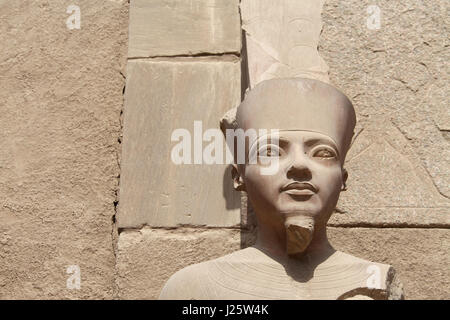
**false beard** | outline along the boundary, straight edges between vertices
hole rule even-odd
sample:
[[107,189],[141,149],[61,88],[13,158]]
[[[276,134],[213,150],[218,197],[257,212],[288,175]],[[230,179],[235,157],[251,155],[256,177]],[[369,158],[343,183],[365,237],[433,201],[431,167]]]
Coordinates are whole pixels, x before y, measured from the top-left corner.
[[305,252],[312,240],[314,231],[314,221],[312,217],[296,216],[296,217],[288,217],[285,223],[286,233],[286,246],[287,254],[292,256],[301,254]]

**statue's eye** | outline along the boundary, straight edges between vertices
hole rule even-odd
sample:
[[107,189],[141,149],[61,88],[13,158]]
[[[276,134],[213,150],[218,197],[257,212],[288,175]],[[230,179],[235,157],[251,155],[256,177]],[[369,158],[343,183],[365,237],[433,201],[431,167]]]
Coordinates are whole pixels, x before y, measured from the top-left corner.
[[335,152],[327,148],[321,148],[314,151],[313,156],[315,157],[329,159],[336,158],[336,156]]
[[280,151],[279,148],[274,145],[269,145],[262,147],[259,151],[259,155],[263,157],[277,157],[280,155]]

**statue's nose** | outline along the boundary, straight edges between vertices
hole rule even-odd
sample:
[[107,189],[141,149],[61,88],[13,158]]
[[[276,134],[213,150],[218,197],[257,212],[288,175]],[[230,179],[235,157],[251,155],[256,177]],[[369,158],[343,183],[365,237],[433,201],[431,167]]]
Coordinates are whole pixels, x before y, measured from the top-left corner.
[[301,147],[297,147],[292,151],[291,155],[292,159],[287,174],[288,178],[298,180],[310,180],[312,177],[312,173],[310,169],[309,159],[307,155]]

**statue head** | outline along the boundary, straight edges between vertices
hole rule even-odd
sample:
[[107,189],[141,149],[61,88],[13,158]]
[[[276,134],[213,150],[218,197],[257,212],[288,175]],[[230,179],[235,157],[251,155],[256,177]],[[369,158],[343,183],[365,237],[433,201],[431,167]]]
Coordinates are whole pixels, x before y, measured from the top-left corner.
[[[335,87],[316,80],[299,78],[267,80],[259,84],[249,92],[237,110],[233,125],[245,131],[252,129],[260,133],[262,128],[268,131],[266,136],[260,136],[245,144],[246,160],[250,152],[258,154],[258,161],[251,163],[233,164],[233,174],[234,185],[237,190],[246,191],[249,199],[255,211],[258,224],[258,231],[270,229],[286,237],[288,254],[302,253],[308,246],[316,230],[325,227],[336,205],[341,191],[347,178],[347,173],[343,166],[347,152],[350,146],[356,121],[355,111],[349,99]],[[267,166],[267,161],[260,161],[264,157],[277,160],[277,168],[270,174],[262,174],[261,167]]]

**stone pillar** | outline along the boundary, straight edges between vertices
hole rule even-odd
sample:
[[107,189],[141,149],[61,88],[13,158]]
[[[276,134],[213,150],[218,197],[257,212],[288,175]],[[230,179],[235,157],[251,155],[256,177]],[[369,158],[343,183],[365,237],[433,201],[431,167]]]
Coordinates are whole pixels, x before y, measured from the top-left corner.
[[[238,0],[204,0],[194,1],[132,0],[130,4],[129,49],[125,102],[119,209],[118,214],[119,239],[117,261],[119,294],[120,298],[156,298],[164,282],[177,270],[189,264],[195,263],[239,249],[240,245],[240,193],[233,190],[230,170],[226,164],[195,164],[194,149],[199,147],[198,142],[202,143],[202,134],[208,129],[218,129],[221,116],[228,110],[238,105],[241,98],[241,32]],[[191,135],[191,164],[176,165],[171,158],[172,149],[179,142],[170,140],[175,129],[186,129]],[[200,137],[195,133],[194,122],[198,125],[201,121]],[[199,155],[210,142],[204,141]]]
[[262,81],[275,78],[303,77],[328,82],[328,67],[317,51],[320,33],[322,29],[321,13],[324,0],[304,0],[300,1],[284,0],[241,0],[242,27],[246,34],[246,41],[248,56],[248,63],[250,88]]

